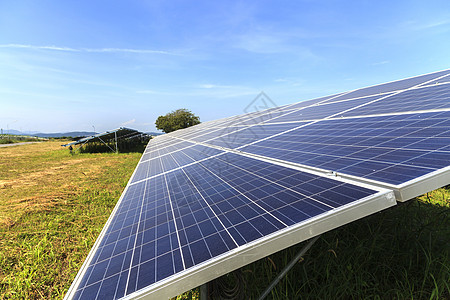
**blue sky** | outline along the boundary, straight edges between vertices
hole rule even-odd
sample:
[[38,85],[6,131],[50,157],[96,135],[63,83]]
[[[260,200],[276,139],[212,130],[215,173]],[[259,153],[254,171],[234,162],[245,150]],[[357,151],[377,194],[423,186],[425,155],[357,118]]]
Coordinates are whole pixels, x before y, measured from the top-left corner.
[[97,132],[125,126],[145,131],[155,131],[154,123],[157,117],[179,108],[188,108],[205,121],[243,113],[247,105],[263,90],[277,106],[393,80],[450,68],[450,1],[419,0],[399,1],[179,1],[120,1],[0,0],[0,127],[25,131],[62,132],[77,130],[92,131],[94,125]]

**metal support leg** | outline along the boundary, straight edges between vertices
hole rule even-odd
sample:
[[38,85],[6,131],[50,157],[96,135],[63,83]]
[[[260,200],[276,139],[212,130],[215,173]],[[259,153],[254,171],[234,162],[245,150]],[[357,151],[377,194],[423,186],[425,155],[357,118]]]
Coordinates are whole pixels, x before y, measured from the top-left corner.
[[98,137],[101,142],[105,145],[113,152],[114,152],[114,148],[113,150],[107,143],[102,140],[104,139],[102,139],[99,137]]
[[118,149],[117,136],[117,130],[115,133],[115,139],[116,153],[118,153]]
[[208,284],[206,283],[200,286],[200,291],[199,300],[209,300],[208,289]]
[[289,263],[281,272],[272,282],[269,286],[264,292],[258,299],[261,300],[265,299],[267,296],[271,291],[278,283],[292,268],[299,260],[310,248],[318,239],[321,236],[316,236],[307,243],[301,250]]

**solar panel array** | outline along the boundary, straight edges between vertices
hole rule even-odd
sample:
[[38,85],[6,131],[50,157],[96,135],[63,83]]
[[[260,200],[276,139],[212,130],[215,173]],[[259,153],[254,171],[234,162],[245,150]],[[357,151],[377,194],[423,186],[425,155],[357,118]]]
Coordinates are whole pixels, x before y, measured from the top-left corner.
[[148,140],[150,135],[133,129],[122,127],[116,129],[109,131],[82,138],[76,141],[62,145],[63,147],[74,145],[83,145],[90,142],[103,142],[111,140],[128,140],[139,139],[144,140],[144,139]]
[[324,232],[396,204],[396,200],[404,201],[450,182],[450,70],[434,73],[267,110],[204,123],[155,138],[150,141],[129,183],[67,295],[67,299],[111,299],[140,297],[169,298],[270,254]]

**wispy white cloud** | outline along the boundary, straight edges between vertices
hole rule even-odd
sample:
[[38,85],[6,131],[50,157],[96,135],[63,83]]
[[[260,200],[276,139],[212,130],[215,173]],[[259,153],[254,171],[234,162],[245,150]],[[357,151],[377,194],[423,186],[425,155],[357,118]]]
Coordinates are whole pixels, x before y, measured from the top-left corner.
[[228,37],[229,43],[232,48],[239,49],[250,53],[268,55],[289,55],[303,60],[314,61],[322,60],[321,58],[307,43],[305,40],[309,37],[299,30],[299,32],[283,32],[276,30],[261,28],[256,29],[251,29],[246,32]]
[[120,48],[105,48],[95,49],[85,48],[81,48],[80,51],[90,52],[101,53],[109,52],[112,53],[126,53],[147,54],[154,54],[173,55],[181,55],[179,54],[174,52],[159,50],[138,49]]
[[399,37],[401,40],[401,37],[405,37],[409,38],[413,37],[418,38],[416,37],[426,36],[428,37],[433,34],[445,34],[450,31],[450,15],[446,16],[436,17],[432,19],[421,20],[423,19],[411,19],[400,23],[395,27],[391,28],[387,33],[387,38],[392,38],[392,36]]
[[151,126],[155,124],[153,123],[139,123],[139,125],[144,126]]
[[208,83],[204,84],[200,84],[194,88],[193,94],[201,96],[210,96],[220,98],[228,98],[244,96],[257,94],[259,91],[251,87],[246,86],[234,85],[229,85],[213,84]]
[[121,126],[124,126],[132,124],[136,122],[136,119],[134,119],[121,123]]
[[244,87],[238,86],[226,85],[208,84],[200,84],[198,87],[202,89],[241,89]]
[[203,83],[201,84],[193,85],[188,87],[180,88],[176,88],[172,91],[166,91],[149,89],[145,89],[136,91],[137,94],[143,94],[165,96],[202,97],[229,98],[251,95],[255,95],[261,91],[254,88],[246,86],[234,85],[223,85],[217,84]]
[[25,49],[40,50],[52,50],[56,51],[73,52],[79,52],[79,50],[72,48],[67,47],[47,46],[38,46],[22,44],[2,44],[1,46],[0,44],[0,48],[12,48],[10,49],[17,48]]
[[426,30],[430,29],[441,28],[450,25],[450,20],[438,20],[440,21],[432,20],[434,21],[426,22],[421,22],[423,23],[417,22],[411,22],[412,24],[412,28],[416,30]]
[[149,90],[139,90],[135,92],[138,94],[143,94],[160,95],[168,94],[170,93],[161,92],[163,91]]
[[283,52],[290,50],[288,46],[279,36],[275,36],[271,34],[263,33],[250,32],[236,37],[236,41],[234,45],[236,47],[250,52],[267,54]]
[[90,53],[123,53],[146,54],[151,54],[174,55],[180,55],[179,53],[168,51],[160,50],[142,49],[120,48],[77,48],[54,46],[53,45],[47,46],[42,46],[23,44],[1,44],[0,48],[19,49],[41,50],[45,50],[65,52],[78,52],[83,53],[81,52]]
[[295,87],[304,86],[305,84],[305,80],[301,78],[290,78],[288,77],[284,78],[278,78],[273,81],[280,85],[286,86],[286,85]]
[[383,61],[372,63],[373,66],[382,65],[390,63],[390,61],[389,60],[385,60]]

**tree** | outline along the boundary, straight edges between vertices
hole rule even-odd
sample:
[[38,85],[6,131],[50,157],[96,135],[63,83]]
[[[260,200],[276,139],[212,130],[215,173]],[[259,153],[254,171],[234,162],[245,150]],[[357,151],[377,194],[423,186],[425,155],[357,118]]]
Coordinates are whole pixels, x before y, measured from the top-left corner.
[[158,117],[155,123],[157,129],[161,130],[166,133],[168,133],[180,129],[186,128],[195,125],[200,124],[200,118],[192,113],[192,112],[186,109],[178,109],[163,116]]

